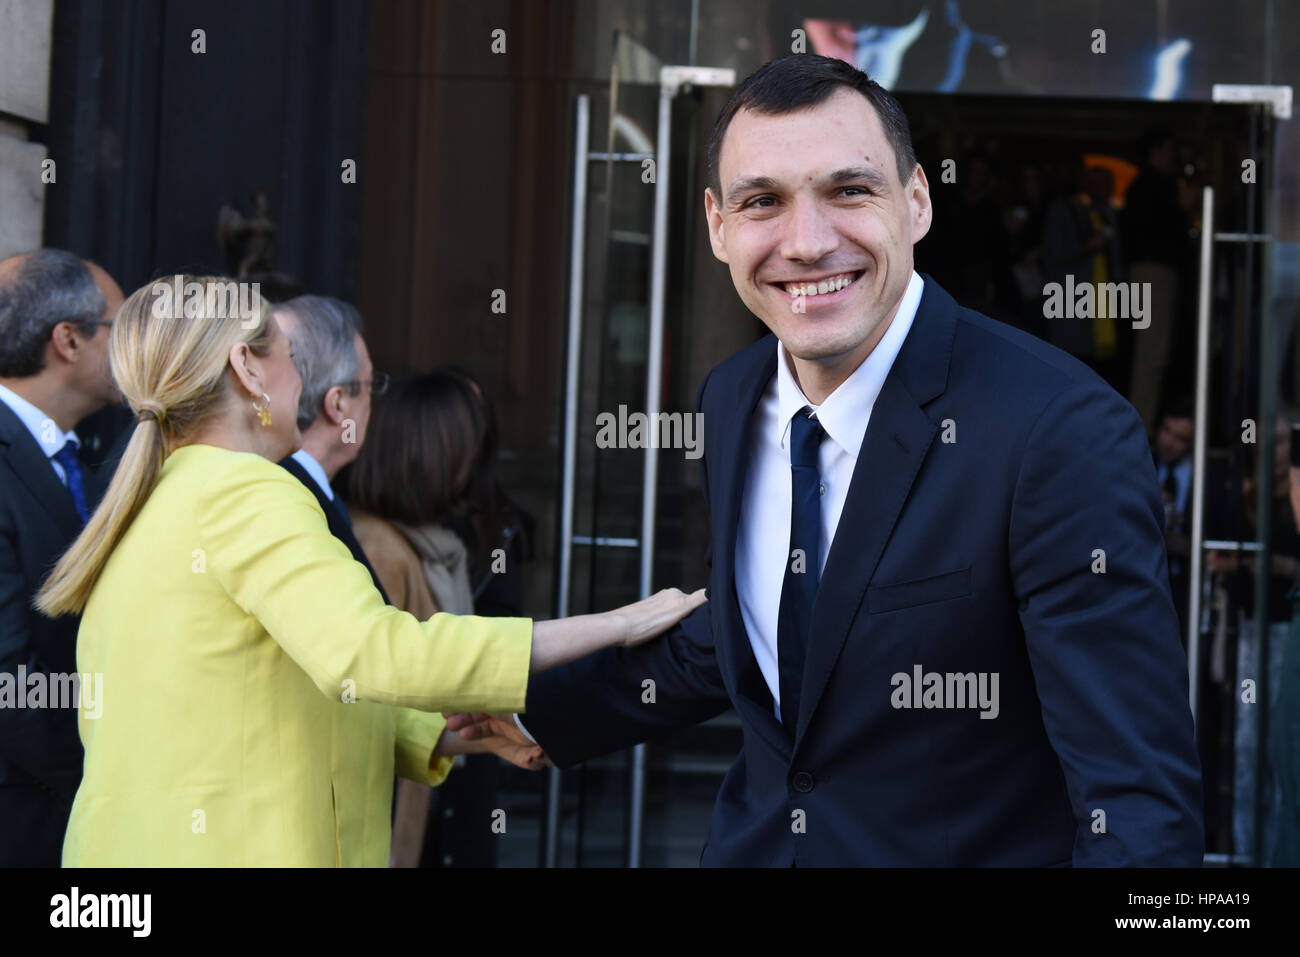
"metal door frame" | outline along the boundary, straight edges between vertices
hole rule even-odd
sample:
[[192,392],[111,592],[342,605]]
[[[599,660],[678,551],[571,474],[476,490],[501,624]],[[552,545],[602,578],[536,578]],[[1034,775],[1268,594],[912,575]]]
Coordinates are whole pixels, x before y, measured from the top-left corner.
[[[1272,121],[1291,118],[1292,89],[1288,86],[1248,86],[1217,84],[1212,86],[1212,103],[1269,107],[1258,112],[1264,125],[1263,141],[1266,149],[1267,201],[1261,205],[1262,231],[1257,233],[1216,232],[1214,228],[1214,188],[1203,187],[1198,292],[1192,514],[1187,631],[1189,702],[1195,728],[1199,729],[1200,655],[1204,552],[1211,549],[1248,551],[1258,555],[1255,583],[1255,602],[1259,649],[1258,700],[1262,706],[1256,710],[1255,844],[1252,855],[1205,854],[1206,864],[1253,864],[1262,859],[1262,762],[1267,747],[1269,634],[1271,623],[1267,614],[1271,577],[1262,566],[1271,561],[1271,510],[1278,369],[1273,358],[1276,328],[1272,311],[1272,271],[1275,189],[1275,135]],[[1206,474],[1210,336],[1214,250],[1216,244],[1262,244],[1269,251],[1261,258],[1259,356],[1257,495],[1256,529],[1259,541],[1250,542],[1205,541],[1203,515]]]
[[[651,422],[661,410],[667,268],[672,106],[678,94],[693,87],[735,86],[735,70],[690,66],[661,66],[659,73],[658,119],[654,153],[595,151],[590,149],[590,98],[586,93],[575,97],[575,129],[568,310],[566,344],[566,374],[557,588],[555,605],[558,618],[569,614],[573,548],[577,545],[640,547],[638,594],[642,599],[652,594],[659,452],[656,442],[644,448],[640,538],[612,540],[574,534],[579,392],[586,250],[587,170],[591,162],[643,163],[647,159],[654,159],[655,185],[651,247],[645,413]],[[646,747],[641,743],[633,748],[630,776],[628,815],[628,867],[641,866],[646,774]],[[562,786],[561,772],[553,767],[548,773],[544,849],[544,866],[557,867]]]

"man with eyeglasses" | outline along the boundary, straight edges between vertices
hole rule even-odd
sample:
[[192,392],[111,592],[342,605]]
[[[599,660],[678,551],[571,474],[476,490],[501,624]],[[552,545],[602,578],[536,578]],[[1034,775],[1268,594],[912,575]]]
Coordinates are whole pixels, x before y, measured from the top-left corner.
[[111,323],[124,297],[116,282],[100,267],[62,250],[44,249],[0,260],[0,866],[58,866],[68,814],[81,776],[83,754],[77,726],[76,700],[66,700],[74,673],[78,616],[49,619],[32,609],[31,599],[54,563],[80,533],[112,475],[111,464],[97,472],[88,465],[76,428],[84,419],[122,399],[109,369],[108,347]]
[[368,569],[382,594],[383,587],[352,532],[350,516],[331,484],[340,470],[356,458],[365,440],[373,395],[381,395],[388,385],[388,376],[375,373],[362,335],[360,313],[353,305],[333,297],[302,295],[274,306],[275,319],[291,343],[294,362],[302,381],[298,418],[302,447],[280,463],[316,495],[331,530]]

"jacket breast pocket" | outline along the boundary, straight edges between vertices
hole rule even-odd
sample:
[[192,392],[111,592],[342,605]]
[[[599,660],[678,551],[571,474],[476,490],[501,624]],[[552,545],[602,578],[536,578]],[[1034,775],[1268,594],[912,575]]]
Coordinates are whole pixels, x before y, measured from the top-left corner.
[[867,593],[867,608],[869,615],[969,596],[970,592],[970,566],[962,569],[922,579],[896,583],[889,583],[869,586]]

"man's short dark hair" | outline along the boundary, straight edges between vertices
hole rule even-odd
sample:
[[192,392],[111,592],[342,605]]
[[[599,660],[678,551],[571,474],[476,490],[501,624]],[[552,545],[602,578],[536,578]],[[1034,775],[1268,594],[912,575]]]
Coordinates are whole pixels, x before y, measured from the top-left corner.
[[45,366],[45,347],[55,326],[62,322],[71,322],[85,338],[93,338],[97,330],[94,323],[102,318],[107,304],[88,267],[79,257],[69,252],[55,249],[41,249],[29,253],[6,280],[0,283],[0,378],[27,378],[39,374]]
[[767,115],[780,115],[819,105],[827,100],[840,88],[849,88],[863,95],[875,110],[894,153],[900,182],[907,183],[917,163],[907,118],[900,104],[891,94],[861,71],[842,60],[811,54],[793,54],[769,62],[745,79],[724,106],[715,122],[708,146],[709,185],[718,200],[722,200],[719,163],[722,141],[735,114],[744,109]]

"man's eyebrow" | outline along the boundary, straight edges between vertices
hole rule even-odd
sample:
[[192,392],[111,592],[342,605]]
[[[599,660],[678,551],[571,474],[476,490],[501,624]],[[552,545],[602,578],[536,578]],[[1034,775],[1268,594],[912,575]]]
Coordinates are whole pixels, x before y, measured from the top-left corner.
[[884,192],[889,184],[886,178],[881,172],[870,166],[855,166],[837,170],[828,177],[828,181],[832,184],[840,184],[856,180],[866,181],[872,189],[878,192]]
[[[855,181],[865,181],[873,191],[880,193],[887,190],[888,180],[881,172],[873,167],[864,165],[844,168],[835,171],[826,178],[827,184],[834,185]],[[755,175],[741,178],[732,183],[727,193],[727,205],[735,205],[741,196],[757,190],[779,190],[779,183],[771,177],[762,175]]]
[[756,190],[773,190],[779,187],[777,181],[771,177],[762,175],[755,175],[741,178],[732,183],[727,193],[727,204],[734,204],[740,195]]

